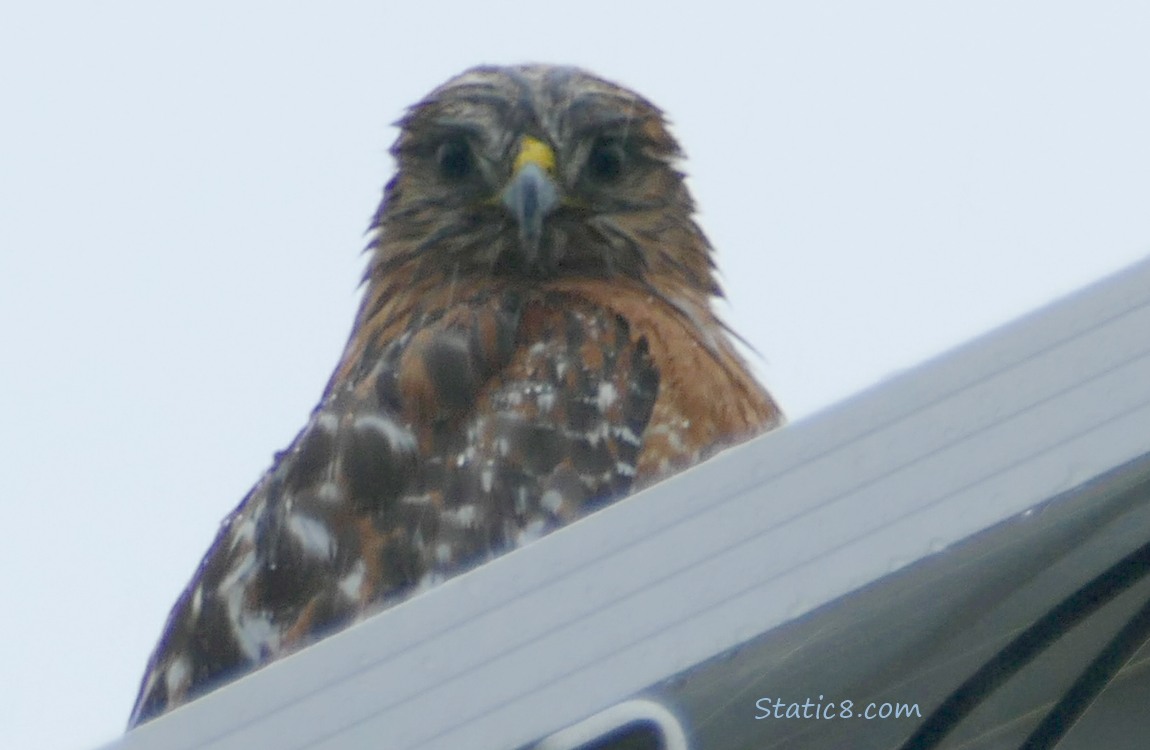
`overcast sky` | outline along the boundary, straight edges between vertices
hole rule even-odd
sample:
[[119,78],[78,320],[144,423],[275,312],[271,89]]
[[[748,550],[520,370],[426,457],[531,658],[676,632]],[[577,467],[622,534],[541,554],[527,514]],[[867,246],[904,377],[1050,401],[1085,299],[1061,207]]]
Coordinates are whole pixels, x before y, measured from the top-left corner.
[[193,4],[73,1],[5,4],[0,17],[0,457],[3,503],[0,747],[92,748],[122,732],[143,667],[169,609],[225,516],[302,425],[342,349],[357,300],[365,227],[392,166],[386,152],[402,109],[448,77],[474,64],[543,61],[581,65],[634,88],[666,110],[685,148],[702,224],[717,248],[729,299],[724,315],[758,350],[756,369],[795,421],[1150,254],[1150,5],[1144,2],[1034,0],[736,2],[330,2],[322,5],[206,0]]

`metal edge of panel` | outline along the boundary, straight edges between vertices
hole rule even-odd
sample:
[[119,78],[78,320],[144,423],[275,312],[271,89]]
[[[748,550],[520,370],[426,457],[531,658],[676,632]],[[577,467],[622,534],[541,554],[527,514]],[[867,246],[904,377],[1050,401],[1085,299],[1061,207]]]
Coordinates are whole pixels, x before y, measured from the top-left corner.
[[[1088,580],[1145,542],[1150,523],[1150,453],[868,584],[643,691],[641,697],[665,706],[679,717],[697,747],[754,748],[897,747],[935,705],[1011,638]],[[955,736],[963,748],[995,747],[1003,730],[1027,729],[1027,721],[1067,685],[1104,638],[1114,631],[1113,622],[1144,598],[1150,584],[1144,581],[1129,601],[1112,603],[1069,633],[1067,640],[1036,659],[1035,664],[990,696],[972,718],[961,723]],[[759,702],[801,703],[808,698],[820,708],[848,698],[860,708],[872,701],[915,706],[918,717],[892,721],[842,721],[834,712],[780,719]],[[1119,688],[1137,669],[1134,663],[1114,682]]]

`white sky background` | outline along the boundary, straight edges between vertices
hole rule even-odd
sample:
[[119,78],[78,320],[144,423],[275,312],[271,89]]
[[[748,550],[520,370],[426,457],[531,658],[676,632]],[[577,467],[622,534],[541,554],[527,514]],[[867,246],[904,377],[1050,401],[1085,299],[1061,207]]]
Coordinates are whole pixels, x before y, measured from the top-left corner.
[[386,152],[401,110],[451,75],[480,62],[550,61],[577,64],[633,87],[667,111],[686,150],[701,222],[717,248],[730,301],[726,317],[764,355],[757,367],[793,421],[1150,253],[1150,5],[1144,2],[896,1],[732,2],[425,3],[332,2],[308,11],[285,3],[204,1],[183,7],[125,1],[7,3],[0,13],[0,498],[3,510],[0,747],[90,748],[122,732],[143,667],[168,611],[225,516],[304,423],[342,349],[358,297],[365,227],[392,166]]

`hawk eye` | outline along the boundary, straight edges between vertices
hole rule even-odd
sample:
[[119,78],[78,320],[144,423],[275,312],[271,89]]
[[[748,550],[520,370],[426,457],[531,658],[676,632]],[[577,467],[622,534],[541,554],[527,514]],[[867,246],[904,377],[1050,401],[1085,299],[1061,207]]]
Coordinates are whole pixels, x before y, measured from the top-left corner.
[[594,181],[607,184],[617,182],[622,175],[625,161],[625,154],[623,145],[619,140],[611,138],[599,138],[593,144],[587,160],[586,167],[587,174]]
[[453,137],[440,144],[436,152],[436,164],[440,176],[449,181],[460,181],[470,176],[475,170],[474,156],[468,143],[463,137]]

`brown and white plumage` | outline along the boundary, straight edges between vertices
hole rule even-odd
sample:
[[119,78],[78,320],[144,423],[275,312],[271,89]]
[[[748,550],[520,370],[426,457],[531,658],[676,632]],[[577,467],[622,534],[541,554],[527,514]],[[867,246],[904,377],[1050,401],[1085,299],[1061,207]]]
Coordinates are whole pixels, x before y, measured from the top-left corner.
[[680,154],[657,108],[632,92],[570,67],[475,68],[441,86],[407,113],[393,151],[399,166],[375,218],[365,295],[344,354],[307,425],[229,517],[173,611],[146,671],[130,724],[138,724],[370,613],[700,460],[718,448],[782,423],[780,412],[737,355],[710,302],[719,294],[709,245],[692,219],[693,204],[675,164]]

